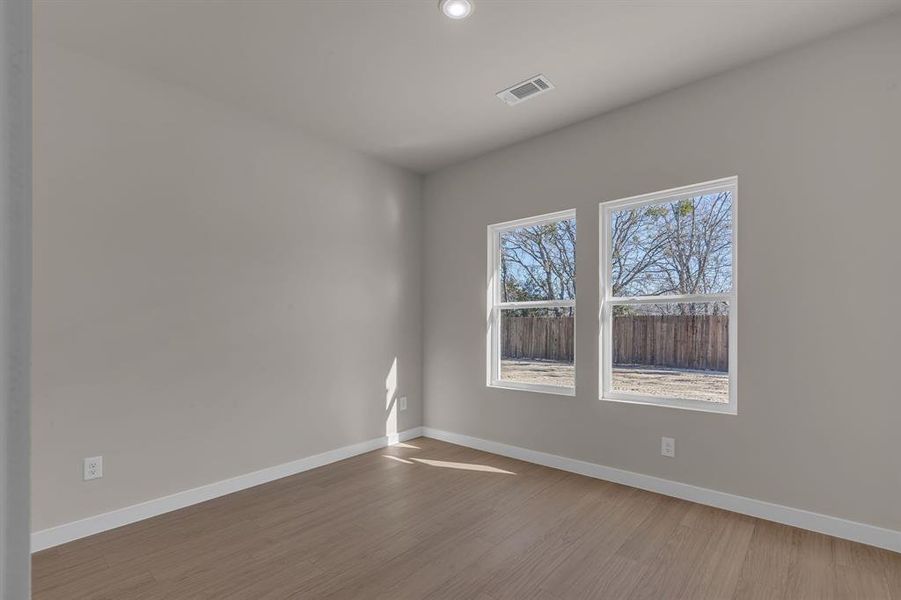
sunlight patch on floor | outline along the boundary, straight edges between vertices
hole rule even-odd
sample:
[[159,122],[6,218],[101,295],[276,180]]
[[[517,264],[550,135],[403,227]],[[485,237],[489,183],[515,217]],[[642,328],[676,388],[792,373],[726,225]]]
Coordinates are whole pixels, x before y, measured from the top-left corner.
[[487,472],[494,473],[515,475],[515,473],[487,465],[454,462],[428,459],[412,458],[410,460],[423,464],[436,467],[449,468],[464,470]]
[[403,458],[391,455],[383,455],[383,457],[400,462],[406,464],[416,464],[411,461]]
[[392,444],[391,447],[395,448],[414,449],[419,450],[420,448],[421,447],[401,442],[397,442],[399,443]]

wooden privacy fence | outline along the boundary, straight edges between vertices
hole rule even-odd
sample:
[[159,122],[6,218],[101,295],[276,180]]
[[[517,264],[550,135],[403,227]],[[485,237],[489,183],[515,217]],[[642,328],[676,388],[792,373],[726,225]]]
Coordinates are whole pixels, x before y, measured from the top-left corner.
[[[623,365],[642,365],[677,368],[728,371],[728,315],[668,315],[658,316],[636,315],[615,317],[613,325],[613,363]],[[519,358],[572,361],[574,357],[574,317],[509,317],[504,319],[501,338],[503,358]]]
[[572,362],[574,358],[574,317],[534,317],[507,317],[503,319],[501,338],[503,358],[518,358],[541,359]]
[[659,316],[640,315],[615,317],[613,321],[613,364],[631,364],[678,368],[724,371],[728,371],[728,315],[665,315]]

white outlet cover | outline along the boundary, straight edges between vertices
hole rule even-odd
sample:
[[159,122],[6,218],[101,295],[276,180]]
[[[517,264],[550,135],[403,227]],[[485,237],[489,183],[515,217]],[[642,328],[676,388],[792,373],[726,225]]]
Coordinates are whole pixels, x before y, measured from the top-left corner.
[[669,457],[675,457],[675,442],[674,438],[662,437],[661,440],[661,455]]
[[96,457],[84,458],[83,469],[83,480],[87,481],[89,480],[102,478],[103,474],[103,456],[98,456]]
[[399,407],[401,411],[403,411],[407,409],[407,396],[403,396],[399,398]]

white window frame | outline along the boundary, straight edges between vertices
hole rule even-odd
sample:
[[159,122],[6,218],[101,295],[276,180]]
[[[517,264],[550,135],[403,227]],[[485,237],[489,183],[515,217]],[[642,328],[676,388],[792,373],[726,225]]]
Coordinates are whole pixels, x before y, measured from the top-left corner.
[[[738,410],[737,385],[737,283],[738,279],[737,262],[738,201],[737,176],[600,203],[600,293],[599,316],[600,324],[599,351],[600,359],[599,380],[600,400],[630,403],[735,415]],[[674,202],[702,195],[730,190],[732,197],[732,287],[729,293],[624,297],[613,297],[609,286],[611,265],[609,260],[611,251],[609,238],[610,216],[615,211],[655,204]],[[612,307],[617,304],[697,302],[726,301],[729,307],[728,353],[729,403],[715,403],[707,401],[646,395],[612,390],[612,320]]]
[[[501,234],[507,231],[527,226],[537,225],[570,219],[576,219],[576,209],[562,211],[490,225],[487,229],[488,237],[487,331],[487,387],[528,391],[568,396],[575,396],[575,380],[572,388],[559,386],[523,383],[500,379],[501,350],[500,345],[500,318],[502,309],[549,308],[571,307],[575,310],[576,300],[560,300],[517,302],[502,302],[499,276],[501,264],[500,242]],[[577,327],[578,312],[574,310],[574,346]]]

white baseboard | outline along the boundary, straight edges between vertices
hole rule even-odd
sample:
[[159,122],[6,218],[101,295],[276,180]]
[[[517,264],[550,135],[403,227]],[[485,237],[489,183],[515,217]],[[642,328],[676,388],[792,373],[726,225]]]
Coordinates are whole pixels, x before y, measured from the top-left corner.
[[874,546],[901,553],[901,532],[750,498],[588,462],[427,427],[422,427],[422,435],[439,440],[566,471],[646,490],[767,520]]
[[417,437],[422,434],[422,427],[417,427],[398,433],[384,436],[322,453],[177,493],[32,533],[31,538],[32,553],[152,517],[312,469]]
[[427,427],[417,427],[395,434],[391,434],[185,491],[32,533],[31,539],[32,553],[65,543],[299,473],[423,435],[428,437],[517,459],[613,482],[821,533],[894,551],[901,552],[901,532],[687,484],[565,457]]

